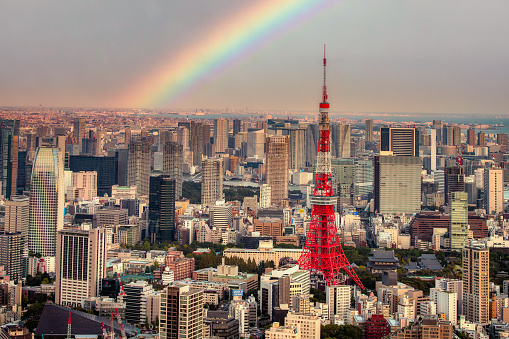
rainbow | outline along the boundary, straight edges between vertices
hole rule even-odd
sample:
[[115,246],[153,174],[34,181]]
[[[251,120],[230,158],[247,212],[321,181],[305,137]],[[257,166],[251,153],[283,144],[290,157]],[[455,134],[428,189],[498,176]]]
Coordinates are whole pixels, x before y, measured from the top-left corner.
[[215,77],[231,68],[245,58],[259,50],[281,35],[299,26],[338,3],[340,0],[254,0],[252,4],[244,8],[224,22],[219,24],[203,39],[188,46],[181,52],[164,61],[159,65],[143,79],[139,80],[124,96],[128,100],[123,100],[124,106],[126,102],[132,107],[158,107],[170,104],[174,104],[181,98],[203,83]]

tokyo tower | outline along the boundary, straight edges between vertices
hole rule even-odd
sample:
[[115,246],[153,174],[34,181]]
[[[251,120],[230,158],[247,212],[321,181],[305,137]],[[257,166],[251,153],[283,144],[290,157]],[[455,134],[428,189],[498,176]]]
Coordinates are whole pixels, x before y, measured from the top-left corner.
[[338,197],[333,195],[329,127],[330,120],[328,115],[329,107],[326,84],[326,68],[325,45],[323,62],[324,72],[324,80],[322,92],[322,101],[319,106],[319,132],[318,151],[316,159],[316,170],[314,194],[311,198],[312,208],[312,216],[305,246],[298,262],[300,268],[322,274],[328,285],[337,285],[339,281],[340,270],[344,269],[360,288],[364,289],[363,285],[352,268],[342,248],[337,231],[335,219],[335,205]]

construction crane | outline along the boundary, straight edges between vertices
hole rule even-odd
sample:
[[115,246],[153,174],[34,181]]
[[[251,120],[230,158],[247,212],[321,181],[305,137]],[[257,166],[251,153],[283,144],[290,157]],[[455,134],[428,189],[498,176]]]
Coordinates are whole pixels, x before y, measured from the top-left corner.
[[71,337],[71,311],[69,311],[68,323],[67,332],[67,339],[70,339]]
[[101,322],[102,333],[103,335],[103,339],[108,339],[108,337],[109,337],[104,324],[105,323]]
[[116,315],[117,321],[119,325],[121,331],[122,339],[127,339],[126,335],[121,318],[117,308],[116,309]]

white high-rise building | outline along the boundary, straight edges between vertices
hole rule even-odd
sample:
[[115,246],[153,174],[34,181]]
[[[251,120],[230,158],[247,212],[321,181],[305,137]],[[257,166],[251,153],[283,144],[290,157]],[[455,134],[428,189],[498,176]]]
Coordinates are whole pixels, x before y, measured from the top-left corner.
[[453,292],[438,290],[436,296],[437,296],[436,300],[437,306],[437,313],[441,313],[445,315],[445,320],[449,321],[455,326],[457,323],[457,294]]
[[457,311],[458,309],[458,315],[464,314],[462,312],[463,290],[463,281],[461,280],[444,278],[440,278],[435,280],[435,287],[443,290],[446,291],[452,292],[457,294],[458,302]]
[[270,186],[267,184],[263,184],[260,188],[260,208],[267,208],[271,206],[271,186]]
[[256,157],[263,158],[264,154],[265,140],[265,132],[262,128],[261,130],[251,131],[247,132],[247,157]]
[[55,294],[55,299],[57,304],[72,306],[72,307],[81,306],[83,299],[98,296],[100,291],[101,281],[106,275],[106,253],[107,231],[105,228],[97,228],[92,230],[63,230],[58,232],[57,255],[57,268]]
[[56,254],[57,232],[63,228],[64,218],[64,207],[65,201],[63,160],[60,160],[61,153],[57,147],[39,147],[36,152],[32,173],[30,189],[29,224],[28,241],[29,249],[35,253],[39,253],[43,256],[47,256],[54,257]]
[[326,286],[326,303],[329,307],[329,319],[336,319],[343,322],[345,324],[351,323],[350,318],[350,312],[349,312],[351,300],[350,285],[336,285],[334,286]]
[[503,211],[503,185],[504,187],[503,170],[501,169],[485,169],[484,174],[484,206],[487,213],[492,214],[497,214]]

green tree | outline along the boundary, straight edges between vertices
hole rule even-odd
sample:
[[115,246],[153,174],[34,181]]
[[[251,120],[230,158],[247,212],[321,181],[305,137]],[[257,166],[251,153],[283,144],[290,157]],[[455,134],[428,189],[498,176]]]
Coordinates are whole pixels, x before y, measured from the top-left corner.
[[144,243],[143,244],[143,250],[145,251],[149,251],[151,250],[151,246],[149,241],[147,240],[149,239],[145,239]]
[[331,324],[329,325],[321,326],[321,338],[330,338],[353,339],[362,339],[362,329],[359,327],[351,325],[337,325]]

